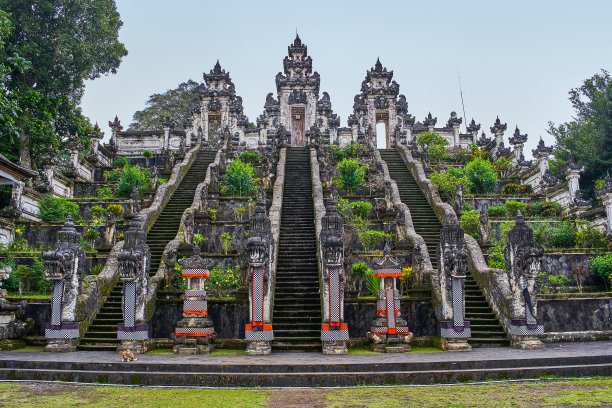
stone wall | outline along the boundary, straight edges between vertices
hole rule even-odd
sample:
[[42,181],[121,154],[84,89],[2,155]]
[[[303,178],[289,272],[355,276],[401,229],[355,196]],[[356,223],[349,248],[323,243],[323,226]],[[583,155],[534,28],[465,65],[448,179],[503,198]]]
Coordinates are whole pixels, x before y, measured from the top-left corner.
[[552,295],[538,296],[538,307],[544,322],[544,327],[546,332],[571,332],[594,331],[612,331],[612,294],[591,295],[591,294],[567,294],[565,295]]

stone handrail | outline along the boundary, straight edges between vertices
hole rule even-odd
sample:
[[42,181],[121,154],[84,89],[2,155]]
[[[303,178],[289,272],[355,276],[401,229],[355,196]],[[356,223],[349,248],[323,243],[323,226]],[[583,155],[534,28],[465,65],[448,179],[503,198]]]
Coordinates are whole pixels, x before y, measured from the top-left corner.
[[[310,150],[311,173],[314,205],[315,217],[315,231],[317,252],[317,256],[319,272],[319,276],[322,277],[323,254],[324,252],[320,238],[322,230],[322,219],[326,213],[323,197],[323,190],[320,178],[319,163],[316,149],[312,148]],[[320,286],[322,285],[322,281],[320,278]],[[323,290],[321,286],[321,294]]]
[[[98,312],[104,299],[108,294],[117,281],[118,277],[117,256],[123,247],[124,241],[120,241],[114,245],[108,256],[103,269],[98,275],[92,278],[88,277],[84,279],[82,292],[79,294],[77,302],[77,315],[79,320],[86,322],[81,327],[79,338],[80,340],[85,333],[88,325],[94,318]],[[169,181],[158,187],[152,205],[148,208],[142,210],[138,213],[143,223],[143,229],[147,232],[161,212],[193,163],[197,152],[200,148],[200,142],[195,147],[188,152],[182,162],[174,167]]]
[[[407,205],[402,203],[397,185],[397,184],[390,176],[387,164],[382,158],[378,149],[374,148],[373,153],[375,160],[380,163],[383,170],[383,177],[385,183],[389,182],[392,189],[392,198],[394,206],[398,212],[403,212],[405,221],[404,229],[404,233],[409,243],[413,248],[418,245],[420,249],[420,254],[423,263],[422,274],[421,278],[434,275],[434,271],[426,244],[423,238],[416,231],[413,224],[410,211]],[[399,224],[397,228],[402,228]]]
[[280,148],[279,157],[273,191],[273,198],[269,213],[273,242],[273,254],[271,254],[270,271],[270,275],[272,292],[271,295],[270,318],[273,319],[275,281],[276,276],[278,253],[281,222],[283,196],[284,192],[284,188],[286,160],[286,148]]
[[[487,301],[507,333],[509,333],[511,316],[511,300],[510,286],[506,273],[502,270],[488,267],[481,249],[476,240],[468,234],[464,234],[468,255],[469,268],[478,284],[483,289]],[[397,148],[407,165],[416,181],[436,214],[444,225],[452,220],[456,220],[457,216],[453,208],[448,204],[443,202],[439,195],[438,189],[426,176],[421,163],[413,158],[411,153],[406,146],[398,144]],[[437,279],[437,275],[431,286],[438,286],[433,284]],[[437,306],[436,313],[441,313]],[[436,297],[433,302],[436,302],[437,294],[433,293]]]

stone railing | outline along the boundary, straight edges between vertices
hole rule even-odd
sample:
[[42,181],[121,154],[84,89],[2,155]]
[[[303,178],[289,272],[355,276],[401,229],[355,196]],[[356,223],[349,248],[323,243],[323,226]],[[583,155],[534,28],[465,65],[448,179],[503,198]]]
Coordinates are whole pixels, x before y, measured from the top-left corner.
[[[321,271],[323,263],[323,255],[324,251],[320,239],[322,228],[322,219],[326,213],[323,197],[323,191],[322,184],[320,179],[319,162],[317,155],[316,149],[312,148],[310,150],[310,161],[311,165],[313,197],[314,202],[316,246],[318,248],[317,255],[319,271],[319,276],[321,276]],[[322,281],[320,281],[320,286],[322,285]],[[323,294],[322,287],[320,288]]]
[[[484,292],[487,300],[506,332],[510,333],[511,307],[510,302],[511,296],[510,287],[506,273],[502,269],[489,268],[486,263],[480,246],[472,236],[464,234],[468,255],[469,268],[473,273],[475,279]],[[414,178],[424,193],[429,203],[444,226],[446,221],[457,219],[454,209],[448,204],[443,202],[439,195],[438,188],[426,177],[421,163],[413,158],[408,148],[400,144],[397,148],[410,170]],[[434,291],[434,302],[438,313],[437,295]],[[437,275],[431,286],[437,286],[433,284],[437,280]]]
[[392,196],[393,204],[397,211],[403,214],[405,222],[403,226],[398,224],[397,228],[404,228],[403,232],[408,242],[413,248],[418,247],[420,256],[422,260],[422,269],[419,271],[420,275],[417,279],[421,281],[426,276],[435,276],[434,271],[426,244],[423,238],[416,231],[413,224],[410,211],[407,205],[401,202],[399,190],[395,181],[390,176],[387,164],[382,158],[378,149],[373,149],[373,155],[376,161],[381,164],[383,171],[384,183],[390,183],[392,191]]
[[275,281],[277,266],[278,253],[281,222],[282,208],[284,189],[286,158],[286,148],[281,148],[278,161],[275,182],[273,190],[273,200],[269,211],[269,215],[271,226],[272,237],[274,242],[273,249],[274,252],[271,255],[272,259],[270,263],[271,267],[270,275],[272,292],[271,295],[271,307],[270,305],[271,320],[273,317]]
[[[77,313],[78,319],[87,322],[91,322],[99,310],[104,299],[108,294],[116,282],[118,278],[117,256],[123,247],[124,241],[120,241],[114,245],[108,256],[103,270],[96,276],[91,279],[84,280],[82,293],[78,296]],[[143,223],[143,228],[146,233],[159,215],[180,183],[195,159],[197,151],[201,148],[199,143],[194,148],[187,153],[184,160],[173,169],[171,176],[168,181],[158,188],[152,204],[149,208],[143,209],[139,213]],[[79,337],[80,339],[85,334],[88,324],[84,324]]]

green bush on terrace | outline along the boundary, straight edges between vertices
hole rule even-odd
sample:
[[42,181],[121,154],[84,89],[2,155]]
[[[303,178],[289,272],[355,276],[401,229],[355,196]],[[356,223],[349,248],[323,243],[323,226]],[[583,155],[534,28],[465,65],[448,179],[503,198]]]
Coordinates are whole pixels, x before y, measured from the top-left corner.
[[40,211],[39,216],[42,222],[64,222],[68,214],[75,216],[77,215],[80,209],[79,205],[69,201],[63,197],[56,197],[51,194],[48,194],[39,201],[39,209]]
[[239,159],[234,159],[226,168],[226,173],[225,177],[226,187],[232,194],[232,195],[241,197],[248,196],[254,193],[255,189],[254,178],[255,170],[251,164],[245,163]]
[[496,185],[498,178],[497,173],[493,167],[489,160],[485,160],[479,157],[477,157],[466,165],[466,175],[470,182],[472,192],[476,194],[484,194],[492,192]]
[[343,159],[338,165],[338,169],[340,173],[339,183],[339,187],[351,193],[360,187],[364,183],[367,167],[359,165],[358,161],[353,159]]

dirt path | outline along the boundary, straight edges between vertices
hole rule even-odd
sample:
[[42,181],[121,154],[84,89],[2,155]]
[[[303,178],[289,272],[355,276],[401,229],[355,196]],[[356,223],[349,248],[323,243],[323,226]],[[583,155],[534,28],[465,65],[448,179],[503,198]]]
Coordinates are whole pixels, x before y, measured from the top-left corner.
[[308,389],[299,389],[295,390],[291,389],[275,390],[269,397],[268,408],[324,408],[326,405],[326,390]]

